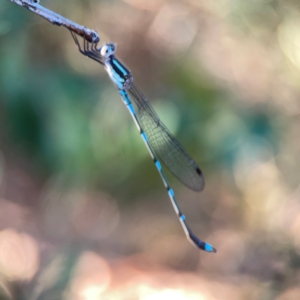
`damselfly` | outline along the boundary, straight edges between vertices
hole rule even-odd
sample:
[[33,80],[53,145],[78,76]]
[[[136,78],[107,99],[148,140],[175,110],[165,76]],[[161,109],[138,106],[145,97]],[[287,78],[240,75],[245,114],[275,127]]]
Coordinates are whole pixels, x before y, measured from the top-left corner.
[[[178,206],[173,190],[170,186],[162,169],[159,158],[174,175],[186,186],[195,191],[201,191],[204,186],[204,178],[200,169],[194,160],[189,155],[161,121],[148,101],[135,85],[130,71],[115,57],[116,47],[115,43],[107,43],[101,47],[97,47],[98,43],[91,43],[84,39],[83,48],[80,44],[76,35],[71,31],[72,36],[81,53],[103,65],[111,79],[117,87],[124,103],[129,111],[134,121],[160,175],[175,211],[179,218],[181,224],[189,241],[197,247],[208,252],[216,252],[216,249],[209,244],[201,240],[194,235],[187,223],[185,217]],[[136,108],[132,105],[131,97]]]

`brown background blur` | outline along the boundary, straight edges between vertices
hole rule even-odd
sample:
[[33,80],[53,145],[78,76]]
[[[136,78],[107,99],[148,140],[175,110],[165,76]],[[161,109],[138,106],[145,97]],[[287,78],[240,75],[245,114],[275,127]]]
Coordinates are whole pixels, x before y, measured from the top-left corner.
[[218,249],[218,254],[208,254],[193,247],[186,239],[158,174],[140,137],[114,86],[101,66],[80,54],[67,30],[54,26],[23,8],[3,0],[0,9],[0,299],[133,300],[216,300],[269,300],[300,300],[300,204],[299,199],[300,157],[300,2],[295,0],[213,0],[146,0],[84,1],[76,0],[52,1],[43,0],[41,4],[78,23],[99,31],[103,43],[112,41],[118,44],[117,56],[132,70],[136,83],[148,98],[163,121],[199,164],[205,175],[206,185],[204,192],[198,194],[188,190],[167,173],[180,205],[194,233]]

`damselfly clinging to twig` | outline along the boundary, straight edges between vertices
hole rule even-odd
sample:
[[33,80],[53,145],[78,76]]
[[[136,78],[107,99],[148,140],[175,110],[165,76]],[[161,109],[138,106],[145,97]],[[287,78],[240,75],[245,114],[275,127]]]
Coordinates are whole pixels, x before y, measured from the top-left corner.
[[[216,252],[216,249],[209,244],[201,240],[195,236],[189,227],[178,205],[173,191],[169,185],[158,158],[163,162],[166,166],[181,182],[194,191],[201,191],[204,186],[204,180],[202,172],[196,163],[189,155],[161,121],[147,100],[134,84],[132,75],[128,69],[115,57],[116,45],[112,43],[105,44],[101,47],[97,47],[98,43],[89,43],[84,37],[83,47],[81,46],[75,33],[71,32],[72,36],[81,53],[103,65],[112,80],[117,87],[124,103],[128,109],[151,156],[166,188],[170,199],[187,237],[194,245],[203,250],[209,252]],[[132,99],[136,109],[135,110],[131,100]]]

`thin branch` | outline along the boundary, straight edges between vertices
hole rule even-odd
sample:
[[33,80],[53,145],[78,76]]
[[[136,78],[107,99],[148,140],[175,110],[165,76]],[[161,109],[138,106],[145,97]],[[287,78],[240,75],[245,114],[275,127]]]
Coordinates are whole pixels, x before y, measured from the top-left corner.
[[62,26],[66,28],[83,37],[90,42],[98,43],[100,41],[100,37],[96,31],[80,25],[55,13],[52,11],[47,9],[39,4],[39,0],[8,0],[11,2],[28,9],[30,11],[37,14],[53,24],[53,25]]

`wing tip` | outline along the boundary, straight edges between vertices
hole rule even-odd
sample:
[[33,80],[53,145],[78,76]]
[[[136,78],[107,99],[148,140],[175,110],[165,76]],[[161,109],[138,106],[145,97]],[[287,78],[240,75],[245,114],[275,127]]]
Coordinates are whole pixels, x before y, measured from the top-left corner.
[[195,188],[192,189],[197,192],[201,192],[204,188],[205,185],[204,176],[200,168],[198,167],[196,167],[196,171],[199,176],[201,179],[201,184]]
[[203,174],[200,168],[198,166],[196,169],[196,173],[197,172],[199,176],[203,176]]

